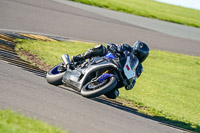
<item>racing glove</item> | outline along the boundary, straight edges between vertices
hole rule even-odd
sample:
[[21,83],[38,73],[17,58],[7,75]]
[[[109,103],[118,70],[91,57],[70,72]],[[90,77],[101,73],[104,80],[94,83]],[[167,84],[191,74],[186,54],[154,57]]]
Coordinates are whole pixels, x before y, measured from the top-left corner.
[[132,84],[130,85],[125,86],[126,91],[127,90],[131,90],[134,86],[136,82],[136,80],[133,80]]
[[139,78],[143,71],[143,67],[141,63],[139,63],[136,69],[136,74],[137,78]]
[[117,53],[121,51],[121,50],[120,46],[118,46],[114,44],[107,44],[107,49],[113,53]]

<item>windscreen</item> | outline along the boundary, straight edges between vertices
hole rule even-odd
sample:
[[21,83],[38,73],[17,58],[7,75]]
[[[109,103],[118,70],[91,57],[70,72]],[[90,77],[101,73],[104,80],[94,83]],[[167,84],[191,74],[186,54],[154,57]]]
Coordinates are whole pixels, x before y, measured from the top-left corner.
[[135,54],[130,53],[130,58],[129,62],[131,69],[131,70],[135,71],[136,68],[139,62],[138,58],[134,55]]
[[134,54],[130,53],[127,55],[127,58],[124,68],[123,68],[125,76],[126,76],[129,81],[129,85],[130,84],[134,81],[132,80],[135,80],[136,76],[136,72],[135,71],[138,65],[139,61],[138,59]]

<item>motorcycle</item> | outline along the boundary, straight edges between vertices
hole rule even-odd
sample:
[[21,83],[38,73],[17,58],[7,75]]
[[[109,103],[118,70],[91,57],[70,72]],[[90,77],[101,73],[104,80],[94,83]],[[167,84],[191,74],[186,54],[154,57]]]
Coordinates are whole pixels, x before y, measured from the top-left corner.
[[124,86],[129,85],[137,78],[135,71],[135,70],[138,65],[139,61],[137,57],[133,54],[130,52],[126,51],[121,55],[120,56],[110,52],[105,55],[106,56],[100,57],[96,57],[89,59],[86,61],[75,62],[71,62],[68,55],[66,54],[62,55],[62,57],[63,63],[61,63],[57,65],[48,71],[46,76],[47,82],[53,85],[60,85],[64,84],[66,86],[74,89],[78,91],[83,96],[88,98],[92,98],[97,97],[103,94],[109,98],[113,98],[109,96],[109,93],[116,89],[120,88]]

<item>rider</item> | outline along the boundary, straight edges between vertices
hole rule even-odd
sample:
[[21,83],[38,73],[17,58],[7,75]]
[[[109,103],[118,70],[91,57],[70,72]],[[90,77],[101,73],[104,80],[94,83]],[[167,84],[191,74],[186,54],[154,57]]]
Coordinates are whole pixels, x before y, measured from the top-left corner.
[[[101,44],[96,46],[92,49],[90,49],[86,52],[82,54],[80,54],[76,56],[72,56],[71,60],[72,62],[76,62],[84,60],[90,58],[98,56],[105,56],[108,52],[108,51],[114,54],[119,56],[125,51],[133,52],[134,55],[138,58],[139,62],[139,63],[136,69],[136,74],[137,78],[140,76],[143,70],[142,64],[141,64],[147,57],[149,53],[149,48],[147,44],[141,41],[136,41],[132,48],[130,45],[126,44],[107,44],[107,48],[102,45]],[[117,88],[105,95],[109,98],[113,98],[114,99],[118,97],[119,93],[118,88]],[[129,85],[125,86],[126,90],[129,90],[133,88],[134,86],[136,81],[134,79],[131,85]]]

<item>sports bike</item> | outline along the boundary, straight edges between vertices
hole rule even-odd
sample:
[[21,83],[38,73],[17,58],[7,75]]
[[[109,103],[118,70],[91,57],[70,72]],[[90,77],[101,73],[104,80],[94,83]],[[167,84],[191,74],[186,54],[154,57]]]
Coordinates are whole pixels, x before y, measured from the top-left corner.
[[71,62],[69,56],[66,54],[62,55],[62,57],[63,63],[61,63],[49,70],[46,76],[47,82],[53,85],[60,85],[64,84],[66,86],[74,89],[78,91],[83,96],[88,98],[92,98],[97,97],[104,94],[105,95],[110,98],[112,98],[108,96],[108,94],[115,89],[117,89],[127,85],[129,85],[137,78],[136,75],[135,70],[138,65],[139,61],[137,57],[133,54],[131,52],[125,51],[123,54],[119,55],[110,52],[105,55],[106,56],[100,57],[96,57],[89,59],[85,61],[75,62]]

